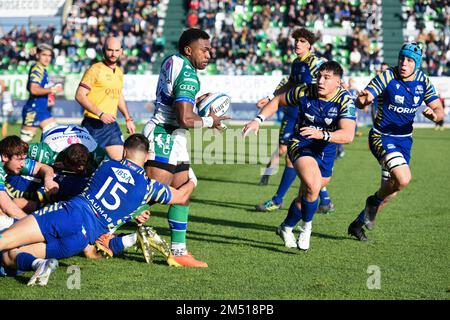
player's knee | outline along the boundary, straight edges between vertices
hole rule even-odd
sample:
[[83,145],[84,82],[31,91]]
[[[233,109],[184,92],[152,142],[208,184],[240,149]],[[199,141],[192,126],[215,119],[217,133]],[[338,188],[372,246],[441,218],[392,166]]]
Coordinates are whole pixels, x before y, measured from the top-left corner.
[[33,138],[35,134],[33,131],[26,130],[22,129],[20,132],[20,137],[24,142],[29,143]]
[[402,175],[396,178],[396,182],[397,188],[399,191],[405,189],[409,184],[411,180],[411,175],[405,174],[406,175]]
[[320,192],[321,186],[321,181],[313,181],[303,182],[302,180],[302,184],[303,192],[304,196],[308,198],[317,198]]

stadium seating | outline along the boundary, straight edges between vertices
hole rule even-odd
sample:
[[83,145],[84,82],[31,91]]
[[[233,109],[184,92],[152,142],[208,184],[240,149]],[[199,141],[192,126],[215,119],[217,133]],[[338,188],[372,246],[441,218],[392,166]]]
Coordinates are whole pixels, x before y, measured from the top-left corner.
[[[290,33],[295,27],[302,26],[315,30],[320,40],[316,44],[316,51],[319,55],[336,60],[354,75],[367,75],[373,72],[382,62],[382,50],[381,39],[376,29],[367,30],[365,16],[377,8],[379,1],[326,1],[318,2],[303,0],[295,1],[291,0],[281,1],[254,0],[218,1],[193,0],[188,2],[187,7],[191,15],[196,12],[198,19],[197,26],[213,35],[213,47],[217,56],[208,70],[208,74],[267,74],[288,73],[289,63],[295,56],[292,51]],[[359,63],[353,64],[350,71],[350,59],[352,51],[356,51],[355,56],[359,56]],[[191,19],[188,23],[195,21]]]
[[431,76],[450,76],[450,3],[447,1],[425,1],[403,0],[403,12],[404,32],[405,41],[417,41],[422,42],[425,46],[422,68]]
[[[290,63],[295,56],[292,50],[292,40],[289,35],[295,27],[304,26],[315,31],[318,37],[315,47],[316,53],[320,56],[340,62],[348,74],[355,76],[373,74],[383,60],[383,45],[379,26],[371,28],[366,24],[370,13],[380,7],[381,0],[342,0],[336,1],[284,0],[280,1],[258,0],[186,0],[185,4],[186,16],[186,26],[197,26],[207,31],[212,37],[214,56],[209,66],[203,73],[212,74],[246,74],[253,75],[288,74]],[[105,36],[112,34],[122,38],[124,50],[121,64],[127,74],[143,74],[152,72],[152,64],[160,62],[161,57],[171,52],[165,52],[166,42],[162,27],[165,14],[161,10],[161,4],[167,0],[140,0],[112,1],[114,5],[110,6],[111,0],[74,0],[65,23],[61,28],[32,26],[27,31],[25,27],[17,26],[0,38],[0,74],[26,74],[32,61],[32,49],[39,41],[54,45],[55,57],[54,65],[48,69],[51,74],[81,73],[93,61],[101,59],[101,46]],[[442,1],[402,0],[405,41],[422,41],[426,46],[423,67],[428,74],[436,76],[450,75],[450,6]]]
[[101,0],[89,1],[74,0],[65,23],[62,27],[61,32],[56,33],[54,28],[50,26],[45,29],[39,26],[31,26],[29,32],[23,27],[15,27],[0,39],[0,74],[26,74],[33,61],[29,51],[38,44],[44,42],[53,45],[55,56],[55,63],[48,68],[49,74],[76,73],[84,71],[91,62],[101,59],[101,48],[104,38],[109,35],[115,35],[122,39],[124,51],[121,61],[121,65],[128,74],[142,74],[150,72],[150,63],[154,60],[156,55],[163,55],[165,40],[159,28],[159,22],[160,0],[135,1],[131,0],[120,1],[116,0],[112,1],[114,5],[110,6],[111,1]]

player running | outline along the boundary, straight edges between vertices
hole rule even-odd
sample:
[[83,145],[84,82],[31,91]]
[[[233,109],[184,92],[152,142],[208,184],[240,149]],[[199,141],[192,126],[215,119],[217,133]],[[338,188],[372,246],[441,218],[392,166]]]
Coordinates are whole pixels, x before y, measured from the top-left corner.
[[27,88],[30,95],[22,110],[22,118],[23,122],[20,134],[21,139],[27,143],[31,141],[36,133],[38,126],[44,131],[52,127],[56,122],[51,113],[51,109],[48,104],[48,96],[51,94],[55,94],[63,91],[62,85],[58,84],[51,88],[47,88],[49,82],[47,68],[52,59],[52,47],[46,44],[40,44],[37,48],[37,62],[30,69],[28,77]]
[[[295,41],[295,52],[297,55],[296,59],[292,63],[290,76],[287,81],[284,78],[280,83],[272,95],[262,99],[257,102],[257,107],[261,108],[267,104],[274,96],[281,94],[298,85],[307,84],[312,93],[316,90],[316,80],[317,72],[320,66],[324,61],[311,52],[314,43],[316,39],[312,32],[304,28],[300,28],[293,31],[292,36]],[[288,108],[285,108],[285,110],[280,129],[279,136],[279,146],[277,151],[273,153],[264,173],[261,177],[260,185],[267,185],[268,181],[274,170],[279,164],[279,157],[284,155],[287,151],[289,141],[293,134],[298,115],[298,108]],[[263,203],[256,206],[256,211],[270,212],[281,208],[283,199],[296,177],[296,172],[290,160],[286,156],[286,165],[277,191],[273,197]],[[335,211],[334,206],[330,199],[326,186],[320,193],[320,202],[319,211],[323,213],[329,213]]]
[[[196,71],[205,69],[211,57],[211,44],[207,33],[199,29],[192,28],[184,31],[179,38],[178,45],[179,52],[166,58],[162,64],[158,81],[156,96],[156,108],[153,118],[148,121],[143,130],[144,135],[150,140],[150,150],[149,161],[145,166],[147,174],[151,178],[176,188],[186,183],[190,166],[186,134],[188,129],[201,127],[221,129],[221,120],[230,119],[225,116],[218,117],[210,112],[210,116],[201,117],[193,111],[194,106],[203,96],[196,100],[196,96],[200,90],[200,82]],[[189,209],[189,205],[171,205],[168,212],[168,217],[171,234],[171,248],[175,260],[183,266],[196,267],[208,267],[207,263],[197,260],[186,249],[186,237]]]
[[[292,248],[297,247],[301,250],[308,250],[310,246],[310,239],[313,217],[318,207],[320,190],[328,184],[331,179],[337,144],[351,143],[355,132],[355,108],[354,103],[349,93],[340,86],[343,73],[342,67],[336,62],[330,61],[321,65],[318,72],[318,98],[310,96],[307,86],[299,86],[283,94],[277,96],[263,108],[258,116],[243,128],[243,133],[246,134],[250,131],[258,131],[261,122],[274,114],[281,104],[300,109],[295,131],[288,148],[288,155],[301,181],[301,187],[297,198],[292,201],[287,216],[282,224],[277,229],[277,233],[283,240],[286,247]],[[293,229],[300,221],[304,221],[300,227],[300,233],[297,242],[293,233]]]
[[411,179],[411,172],[409,166],[412,138],[413,124],[416,113],[423,102],[428,106],[422,112],[424,116],[435,122],[442,120],[444,116],[443,107],[433,85],[425,74],[420,69],[422,58],[422,48],[416,43],[407,43],[402,46],[398,58],[398,66],[388,69],[371,80],[366,89],[359,93],[356,106],[361,109],[373,102],[375,98],[382,96],[383,105],[379,105],[373,128],[369,131],[369,142],[370,150],[381,166],[381,184],[377,192],[367,198],[365,207],[354,221],[348,226],[348,233],[362,241],[368,240],[363,229],[364,225],[368,230],[373,230],[377,213],[400,191],[407,187]]
[[120,161],[112,160],[104,162],[92,176],[87,187],[81,195],[75,197],[67,202],[61,202],[47,206],[20,220],[0,234],[0,251],[3,251],[2,260],[4,268],[23,271],[34,270],[35,274],[31,278],[27,285],[46,285],[50,275],[58,265],[57,259],[70,257],[83,251],[89,244],[93,244],[99,236],[116,229],[134,217],[133,213],[140,206],[148,202],[166,204],[184,204],[188,199],[196,184],[195,178],[190,179],[177,190],[146,177],[143,166],[148,157],[149,143],[145,136],[138,134],[133,134],[124,142],[124,159]]

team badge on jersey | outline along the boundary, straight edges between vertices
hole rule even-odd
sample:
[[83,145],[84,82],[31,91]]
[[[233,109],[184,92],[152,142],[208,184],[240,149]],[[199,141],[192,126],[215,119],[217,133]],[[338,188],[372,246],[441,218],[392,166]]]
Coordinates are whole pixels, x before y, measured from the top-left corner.
[[421,85],[417,85],[415,88],[415,94],[418,95],[422,95],[424,91],[423,86]]

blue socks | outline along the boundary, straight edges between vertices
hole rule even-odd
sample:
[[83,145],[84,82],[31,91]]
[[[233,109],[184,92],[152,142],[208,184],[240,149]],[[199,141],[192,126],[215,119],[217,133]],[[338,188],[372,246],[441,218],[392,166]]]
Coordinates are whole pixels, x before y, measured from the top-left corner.
[[316,201],[311,202],[307,201],[303,196],[301,200],[302,210],[302,218],[303,222],[309,222],[313,220],[313,217],[318,208],[319,203],[319,199],[314,200]]
[[16,257],[16,261],[17,269],[19,269],[25,271],[33,270],[32,265],[33,263],[37,258],[32,255],[28,253],[22,252],[23,253],[19,253]]
[[110,249],[113,251],[113,255],[115,256],[121,253],[125,250],[122,240],[122,237],[116,236],[110,240],[109,245]]
[[292,202],[289,209],[288,214],[283,223],[287,227],[293,228],[297,225],[300,220],[303,220],[303,222],[309,222],[313,220],[314,215],[317,210],[319,203],[319,198],[312,202],[307,201],[303,196],[301,202],[302,208],[300,209],[297,207],[294,199]]
[[288,211],[288,214],[283,223],[283,225],[288,226],[286,227],[294,228],[297,224],[302,218],[302,210],[297,207],[295,203],[295,198],[292,202]]
[[325,186],[324,188],[321,189],[319,194],[320,200],[320,205],[329,205],[331,202],[331,200],[327,190]]
[[291,185],[294,181],[297,176],[295,169],[292,167],[285,166],[285,167],[279,187],[275,195],[272,199],[272,200],[275,204],[279,205],[282,203],[283,199]]

